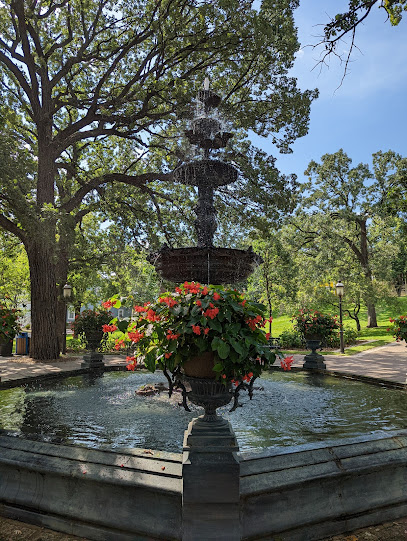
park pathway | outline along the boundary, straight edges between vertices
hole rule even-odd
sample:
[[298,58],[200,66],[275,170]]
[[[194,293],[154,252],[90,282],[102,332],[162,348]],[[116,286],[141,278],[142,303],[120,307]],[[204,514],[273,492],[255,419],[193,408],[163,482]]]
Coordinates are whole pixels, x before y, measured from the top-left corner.
[[[384,346],[371,349],[351,356],[343,355],[325,355],[327,370],[349,374],[353,374],[370,378],[381,379],[393,382],[407,384],[407,347],[402,343],[395,342]],[[36,362],[29,358],[16,355],[12,357],[0,357],[0,377],[2,382],[13,380],[21,380],[32,377],[49,374],[56,374],[81,369],[82,356],[67,357],[57,361],[48,363]],[[104,361],[107,366],[124,366],[126,363],[124,355],[105,355]],[[294,354],[294,360],[293,367],[302,367],[304,355]]]

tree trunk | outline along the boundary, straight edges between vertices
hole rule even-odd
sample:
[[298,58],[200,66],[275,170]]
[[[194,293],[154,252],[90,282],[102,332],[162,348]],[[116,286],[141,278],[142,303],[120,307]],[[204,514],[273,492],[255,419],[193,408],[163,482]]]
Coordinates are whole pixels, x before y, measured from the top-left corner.
[[57,296],[55,272],[54,255],[52,248],[52,243],[47,242],[47,238],[37,234],[35,240],[30,240],[26,247],[30,268],[31,292],[31,316],[32,330],[30,350],[30,356],[35,359],[45,361],[59,358],[59,347],[57,321]]
[[367,316],[368,318],[367,327],[371,328],[372,327],[378,327],[377,320],[375,305],[371,303],[367,303]]

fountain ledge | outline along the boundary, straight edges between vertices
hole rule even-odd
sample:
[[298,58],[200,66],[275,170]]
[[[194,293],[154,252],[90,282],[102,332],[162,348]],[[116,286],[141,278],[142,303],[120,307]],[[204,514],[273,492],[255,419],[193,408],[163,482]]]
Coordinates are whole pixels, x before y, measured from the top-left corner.
[[[182,512],[182,455],[148,450],[101,451],[79,447],[28,441],[6,435],[4,431],[0,435],[0,515],[96,540],[112,541],[183,540]],[[270,449],[260,454],[240,454],[240,520],[242,540],[266,540],[276,536],[287,541],[314,540],[407,516],[407,430],[342,440],[304,445],[281,449]],[[206,539],[233,539],[219,529]]]

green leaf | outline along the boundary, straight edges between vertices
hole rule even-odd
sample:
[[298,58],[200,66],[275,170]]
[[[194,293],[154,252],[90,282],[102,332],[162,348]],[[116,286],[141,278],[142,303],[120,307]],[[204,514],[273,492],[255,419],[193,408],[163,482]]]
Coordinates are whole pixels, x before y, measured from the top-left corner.
[[247,353],[247,349],[242,347],[242,345],[237,341],[231,338],[229,338],[229,342],[232,346],[233,348],[238,354],[243,355]]
[[208,322],[208,326],[212,329],[213,329],[221,333],[222,331],[222,326],[220,322],[216,319],[210,319]]
[[214,371],[217,372],[221,372],[225,369],[224,368],[223,364],[219,363],[217,363],[213,368]]
[[217,352],[219,356],[222,359],[226,359],[228,356],[230,351],[230,347],[229,344],[221,340],[220,343],[217,348]]
[[124,333],[125,333],[126,330],[128,326],[128,321],[124,320],[117,322],[117,326],[120,331]]

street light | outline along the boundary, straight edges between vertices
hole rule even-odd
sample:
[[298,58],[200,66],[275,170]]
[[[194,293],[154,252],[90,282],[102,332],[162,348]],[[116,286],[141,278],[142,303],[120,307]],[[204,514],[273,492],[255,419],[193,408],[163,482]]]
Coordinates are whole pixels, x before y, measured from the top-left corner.
[[63,294],[65,305],[65,312],[64,331],[62,349],[62,354],[66,354],[66,327],[68,316],[68,302],[71,296],[72,292],[72,286],[66,283],[63,288]]
[[340,325],[340,351],[343,355],[344,351],[344,344],[343,327],[342,306],[342,299],[344,292],[344,285],[340,280],[336,285],[336,293],[339,298],[339,303]]

